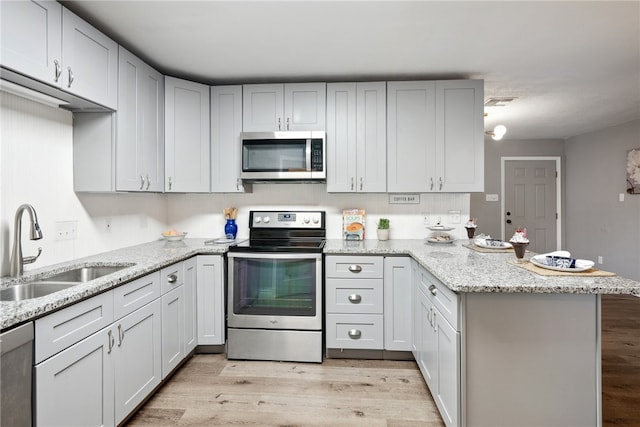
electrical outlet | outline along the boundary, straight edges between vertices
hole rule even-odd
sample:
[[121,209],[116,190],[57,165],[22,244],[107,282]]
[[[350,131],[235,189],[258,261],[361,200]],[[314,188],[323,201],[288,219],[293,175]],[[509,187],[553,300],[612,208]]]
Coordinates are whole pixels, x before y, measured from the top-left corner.
[[429,213],[422,213],[423,221],[423,225],[426,226],[430,225]]
[[459,224],[461,221],[461,211],[459,210],[450,210],[448,211],[449,217],[449,223],[454,224]]
[[110,218],[106,218],[105,221],[104,225],[106,234],[107,233],[111,233],[112,229],[112,219]]
[[603,264],[603,258],[602,256],[598,256],[597,259],[598,264]]
[[56,223],[55,239],[59,241],[66,240],[75,240],[77,237],[77,221],[61,221]]

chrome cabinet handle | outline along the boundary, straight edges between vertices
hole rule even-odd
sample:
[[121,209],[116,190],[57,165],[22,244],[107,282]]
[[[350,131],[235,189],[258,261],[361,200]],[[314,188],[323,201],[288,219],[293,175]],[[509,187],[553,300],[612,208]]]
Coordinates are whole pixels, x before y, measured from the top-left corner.
[[238,177],[236,180],[236,190],[239,191],[240,191],[241,187],[241,178]]
[[281,118],[278,118],[278,129],[279,131],[282,130],[281,127]]
[[172,188],[172,177],[168,177],[169,190],[173,189]]
[[74,75],[72,71],[71,67],[68,67],[68,82],[67,87],[70,88],[74,80]]
[[363,188],[363,177],[360,177],[360,189],[362,192]]
[[54,82],[58,82],[60,78],[62,71],[61,65],[59,61],[56,59],[54,59],[55,71],[55,73]]
[[348,300],[352,303],[357,304],[361,302],[362,298],[360,295],[356,294],[352,294],[348,296]]
[[113,348],[115,341],[111,330],[109,330],[108,333],[108,350],[107,354],[110,354]]
[[287,117],[286,122],[286,130],[290,130],[290,119],[291,118]]
[[148,190],[150,186],[151,181],[150,180],[149,175],[146,175],[146,182],[147,182],[146,186],[146,190]]
[[353,192],[354,188],[354,177],[351,177],[351,189]]
[[143,190],[145,181],[143,175],[140,175],[140,179],[141,181],[140,188],[138,189]]
[[176,274],[170,274],[168,277],[167,281],[172,284],[176,282],[177,282],[178,278]]
[[431,177],[430,180],[430,190],[433,190],[434,188],[434,184],[433,177]]
[[433,309],[432,314],[432,325],[434,332],[437,332],[437,324],[436,320],[437,310]]
[[360,330],[356,329],[352,329],[348,331],[348,336],[352,339],[360,339],[362,334],[362,333]]
[[358,265],[352,265],[347,269],[351,272],[356,273],[360,273],[362,271],[362,267]]
[[436,286],[432,284],[432,285],[428,286],[430,287],[428,288],[431,293],[431,294],[435,296],[437,294],[437,290]]
[[443,186],[443,181],[442,177],[439,177],[439,190],[442,190]]
[[118,340],[119,338],[118,347],[120,347],[121,346],[124,338],[124,331],[121,324],[119,324],[118,327]]

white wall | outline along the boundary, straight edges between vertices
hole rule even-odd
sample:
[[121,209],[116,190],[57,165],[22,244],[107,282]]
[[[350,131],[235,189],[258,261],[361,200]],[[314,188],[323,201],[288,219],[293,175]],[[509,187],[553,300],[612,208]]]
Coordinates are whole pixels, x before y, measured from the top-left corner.
[[[36,254],[38,246],[43,248],[43,253],[36,263],[25,266],[25,271],[126,246],[156,240],[164,229],[173,227],[189,232],[189,237],[221,237],[224,228],[223,207],[239,207],[239,237],[248,237],[248,211],[252,209],[322,209],[327,211],[328,238],[341,238],[341,211],[345,208],[361,208],[367,211],[367,238],[375,239],[375,223],[382,215],[391,219],[391,238],[423,238],[430,234],[424,227],[422,213],[429,213],[432,224],[440,216],[443,223],[448,223],[448,209],[460,210],[462,223],[469,217],[469,194],[422,194],[420,204],[401,205],[388,204],[388,194],[328,194],[324,184],[255,184],[251,194],[76,194],[73,190],[73,140],[72,113],[43,105],[0,91],[0,246],[1,276],[8,275],[15,210],[23,203],[34,205],[44,236],[42,240],[30,241],[27,234],[28,218],[23,218],[23,252],[25,256]],[[55,239],[56,221],[78,221],[78,236],[76,240],[59,241]],[[452,234],[462,238],[467,237],[461,224]],[[107,232],[105,225],[109,219],[112,231]]]
[[[595,266],[635,280],[640,280],[640,194],[626,194],[626,152],[631,149],[640,148],[640,120],[568,139],[565,144],[566,162],[566,222],[567,248],[575,256],[596,261],[598,256],[602,256],[604,264]],[[624,194],[624,202],[619,201],[619,194]]]

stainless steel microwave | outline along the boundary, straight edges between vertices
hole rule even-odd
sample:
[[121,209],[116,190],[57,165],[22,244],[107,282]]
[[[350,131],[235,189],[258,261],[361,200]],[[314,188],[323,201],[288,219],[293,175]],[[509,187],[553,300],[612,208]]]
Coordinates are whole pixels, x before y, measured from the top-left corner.
[[326,146],[325,131],[285,131],[283,132],[246,132],[241,134],[242,158],[241,179],[251,181],[326,181]]

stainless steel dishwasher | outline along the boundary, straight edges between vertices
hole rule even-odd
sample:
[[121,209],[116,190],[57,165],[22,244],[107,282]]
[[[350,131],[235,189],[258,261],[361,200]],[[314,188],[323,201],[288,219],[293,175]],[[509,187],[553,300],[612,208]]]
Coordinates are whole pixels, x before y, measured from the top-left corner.
[[14,426],[19,427],[32,425],[32,381],[33,359],[33,346],[34,332],[33,321],[1,333],[0,336],[0,374],[2,378],[0,385],[0,426]]

